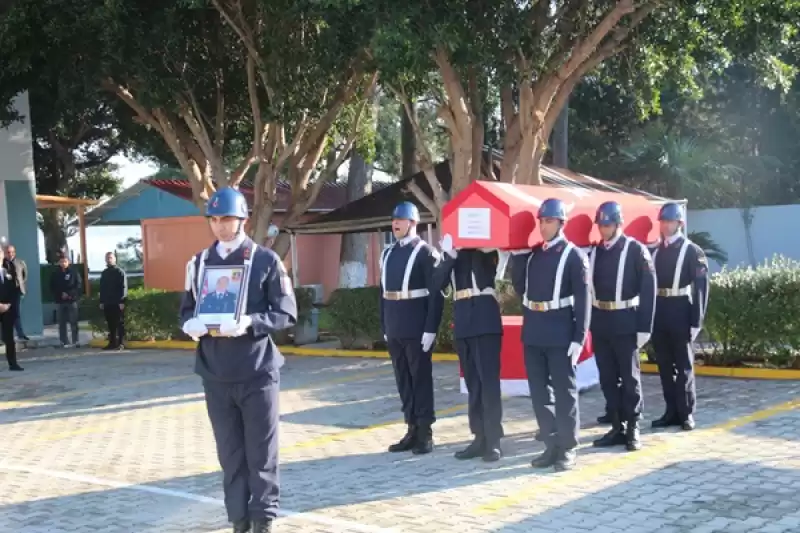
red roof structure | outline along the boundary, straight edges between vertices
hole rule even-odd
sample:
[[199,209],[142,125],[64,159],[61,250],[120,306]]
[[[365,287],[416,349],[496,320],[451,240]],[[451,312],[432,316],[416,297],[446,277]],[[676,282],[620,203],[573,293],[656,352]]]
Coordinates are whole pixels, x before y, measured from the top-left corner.
[[[309,212],[324,213],[334,210],[347,203],[346,188],[346,183],[328,182],[323,186],[315,203],[310,207]],[[192,201],[192,191],[190,183],[184,178],[159,178],[155,177],[144,180],[147,184],[184,199]],[[277,188],[277,197],[275,211],[280,212],[286,211],[290,203],[291,191],[287,182],[279,182]],[[239,188],[248,200],[248,204],[252,207],[253,203],[253,188],[249,183],[243,183]]]

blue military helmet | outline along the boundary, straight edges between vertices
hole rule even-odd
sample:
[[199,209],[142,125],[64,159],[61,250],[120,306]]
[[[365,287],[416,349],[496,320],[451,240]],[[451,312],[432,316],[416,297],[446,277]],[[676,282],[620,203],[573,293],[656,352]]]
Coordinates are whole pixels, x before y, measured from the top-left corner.
[[616,201],[608,201],[601,204],[596,211],[595,223],[599,225],[614,225],[612,224],[621,225],[623,222],[622,206]]
[[539,208],[537,216],[538,219],[547,218],[555,218],[561,220],[562,222],[566,220],[566,208],[564,204],[560,199],[550,198],[543,201]]
[[677,203],[671,202],[663,205],[659,212],[658,219],[660,221],[673,221],[684,222],[684,214],[683,207]]
[[206,217],[219,216],[221,217],[228,216],[244,219],[248,218],[248,209],[247,202],[243,194],[239,191],[231,187],[225,187],[216,191],[209,199],[206,208]]
[[419,222],[420,218],[419,211],[416,205],[408,201],[400,203],[394,208],[392,219],[398,219],[409,220],[415,222]]

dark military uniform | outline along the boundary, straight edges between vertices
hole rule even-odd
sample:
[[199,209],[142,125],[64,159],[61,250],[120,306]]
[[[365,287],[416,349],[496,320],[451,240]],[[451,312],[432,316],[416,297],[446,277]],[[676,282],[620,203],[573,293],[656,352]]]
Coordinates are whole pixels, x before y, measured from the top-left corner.
[[249,265],[249,275],[243,283],[244,315],[249,316],[252,322],[243,335],[234,337],[203,335],[198,344],[194,371],[202,377],[208,413],[216,441],[219,460],[223,470],[225,504],[230,522],[237,524],[235,531],[249,531],[249,520],[254,521],[254,530],[269,531],[269,522],[277,516],[279,497],[278,447],[280,370],[285,360],[271,337],[270,333],[296,325],[297,307],[292,285],[278,255],[246,238],[242,245],[223,259],[217,252],[216,243],[204,252],[197,255],[189,266],[187,287],[181,306],[181,319],[185,324],[194,314],[204,267]]
[[500,353],[503,334],[500,309],[494,290],[498,252],[485,252],[478,250],[460,249],[454,259],[449,253],[442,254],[443,260],[436,269],[434,276],[434,288],[443,291],[448,285],[452,286],[454,303],[454,337],[468,392],[470,430],[475,437],[474,442],[464,450],[457,452],[456,457],[460,459],[468,459],[482,456],[487,462],[500,459],[500,440],[504,435],[502,424],[502,408],[500,382]]
[[16,295],[18,290],[16,272],[13,262],[3,258],[0,264],[0,303],[10,306],[5,312],[0,313],[0,337],[5,346],[6,357],[10,370],[15,371],[20,371],[24,369],[17,363],[16,351],[16,345],[14,337],[14,325],[18,318],[19,311],[17,304],[19,300]]
[[562,237],[557,237],[546,245],[538,245],[529,253],[515,253],[512,259],[512,282],[515,290],[524,300],[522,339],[525,352],[525,363],[533,406],[539,428],[547,448],[543,455],[533,460],[533,466],[542,467],[555,465],[559,469],[565,469],[574,464],[575,449],[578,445],[579,415],[576,375],[577,357],[569,358],[568,353],[571,344],[584,344],[591,316],[587,258],[584,253]]
[[660,244],[653,253],[658,288],[652,342],[658,365],[666,408],[665,414],[653,423],[653,427],[664,427],[681,424],[685,430],[693,429],[696,398],[692,330],[700,331],[706,311],[709,293],[707,259],[703,250],[683,235],[679,235]]
[[439,253],[417,235],[409,239],[402,239],[386,249],[381,256],[381,284],[380,319],[393,365],[397,386],[408,431],[401,441],[390,447],[390,451],[406,451],[412,448],[415,453],[428,453],[432,446],[432,426],[435,421],[432,367],[432,350],[423,351],[422,338],[424,333],[437,334],[443,311],[443,297],[439,290],[431,290],[434,269],[439,260]]
[[595,446],[608,446],[625,443],[631,451],[639,448],[639,423],[643,405],[639,350],[637,334],[651,335],[655,302],[655,276],[652,259],[645,246],[622,233],[609,247],[605,242],[598,245],[590,252],[590,268],[593,284],[593,308],[591,322],[592,344],[599,372],[600,382],[612,420],[612,428],[610,432],[595,442]]

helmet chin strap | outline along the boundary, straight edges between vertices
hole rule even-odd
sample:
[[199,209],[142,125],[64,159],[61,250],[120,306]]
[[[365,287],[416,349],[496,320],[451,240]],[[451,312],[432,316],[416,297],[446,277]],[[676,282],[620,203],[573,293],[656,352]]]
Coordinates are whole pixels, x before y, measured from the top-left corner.
[[415,237],[417,233],[417,231],[416,224],[410,224],[408,229],[405,233],[401,239],[403,239],[409,237]]
[[239,226],[232,239],[227,241],[220,239],[220,242],[225,245],[235,244],[244,234],[244,230],[245,220],[240,220]]

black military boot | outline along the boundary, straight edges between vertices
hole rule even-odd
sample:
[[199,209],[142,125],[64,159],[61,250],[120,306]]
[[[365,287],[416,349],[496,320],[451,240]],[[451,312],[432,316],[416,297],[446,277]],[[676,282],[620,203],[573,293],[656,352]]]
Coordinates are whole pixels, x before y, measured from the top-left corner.
[[558,454],[555,447],[547,447],[543,453],[533,459],[530,465],[535,468],[547,468],[553,466],[558,458]]
[[456,452],[454,455],[455,458],[461,460],[465,460],[482,457],[485,452],[485,447],[483,438],[476,436],[472,442],[464,449]]
[[618,417],[612,417],[612,428],[603,436],[593,442],[593,447],[608,447],[626,444],[625,427]]
[[554,464],[554,468],[556,472],[564,472],[572,469],[576,466],[577,458],[577,452],[573,449],[571,450],[567,450],[560,453],[559,454]]
[[681,425],[681,423],[677,416],[669,412],[667,412],[658,419],[652,421],[651,426],[653,428],[664,428],[672,426],[677,426]]
[[501,449],[499,443],[494,444],[487,444],[484,449],[484,452],[482,458],[483,462],[494,462],[498,461],[502,458],[503,454]]
[[272,520],[266,520],[254,520],[252,523],[252,533],[272,533]]
[[638,419],[627,421],[627,425],[625,434],[626,442],[626,449],[629,451],[636,451],[642,449],[642,444],[640,438],[640,429]]
[[233,523],[233,533],[247,533],[251,531],[251,524],[249,520],[240,520]]
[[396,443],[389,446],[389,452],[402,452],[411,450],[416,445],[417,427],[410,423],[408,426],[407,433]]
[[411,452],[416,455],[431,453],[434,445],[432,429],[430,423],[420,424],[417,429],[416,440]]

